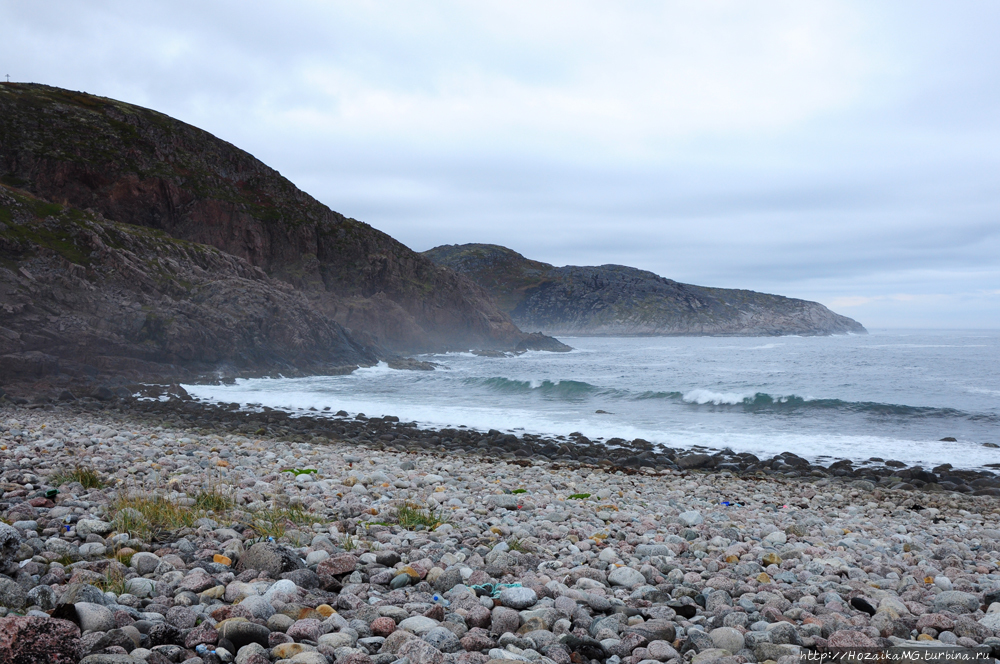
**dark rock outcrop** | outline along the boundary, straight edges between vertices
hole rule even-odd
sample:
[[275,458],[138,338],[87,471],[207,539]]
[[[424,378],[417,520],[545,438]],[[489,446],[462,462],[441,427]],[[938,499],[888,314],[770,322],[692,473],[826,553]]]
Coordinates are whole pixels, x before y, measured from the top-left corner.
[[0,184],[0,380],[35,379],[59,373],[82,376],[106,373],[141,376],[244,370],[342,372],[377,361],[373,352],[356,341],[339,324],[316,311],[303,294],[243,260],[211,247],[171,238],[162,232],[105,220],[99,214],[49,203]]
[[46,200],[94,212],[109,220],[160,230],[170,237],[214,247],[288,284],[306,298],[316,314],[335,320],[369,342],[394,352],[481,348],[508,350],[537,345],[537,340],[520,332],[483,289],[448,268],[443,268],[368,225],[332,211],[253,156],[201,130],[151,110],[100,97],[35,84],[0,84],[0,181]]
[[520,328],[552,335],[701,335],[726,336],[822,335],[867,332],[860,323],[831,311],[819,303],[744,290],[702,287],[676,282],[639,269],[614,265],[591,267],[566,266],[560,267],[528,259],[516,252],[495,244],[442,245],[423,253],[437,263],[464,274],[487,290]]

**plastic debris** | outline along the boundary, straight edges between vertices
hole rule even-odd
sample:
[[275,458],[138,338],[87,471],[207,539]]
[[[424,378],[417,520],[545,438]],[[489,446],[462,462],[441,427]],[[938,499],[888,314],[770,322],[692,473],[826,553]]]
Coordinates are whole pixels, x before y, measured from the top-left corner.
[[521,583],[504,584],[500,583],[492,584],[489,583],[472,586],[472,589],[478,597],[488,596],[494,598],[499,597],[501,591],[506,588],[522,587]]

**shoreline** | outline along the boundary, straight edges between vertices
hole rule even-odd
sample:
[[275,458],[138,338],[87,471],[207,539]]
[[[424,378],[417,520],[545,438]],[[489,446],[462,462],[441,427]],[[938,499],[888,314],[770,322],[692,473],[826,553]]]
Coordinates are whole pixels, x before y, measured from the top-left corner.
[[[758,661],[841,647],[1000,646],[1000,581],[995,540],[1000,537],[1000,502],[995,496],[877,486],[851,474],[822,477],[758,471],[589,463],[579,458],[523,456],[493,448],[467,450],[442,440],[401,440],[406,423],[341,418],[336,426],[369,432],[366,445],[305,420],[277,411],[250,414],[175,397],[162,402],[125,399],[2,409],[3,515],[20,541],[8,554],[10,581],[0,575],[0,597],[9,604],[4,629],[28,629],[34,622],[68,618],[85,630],[62,643],[82,654],[131,656],[133,662],[162,663],[155,655],[169,652],[192,664],[229,660],[323,664],[484,664],[493,659],[533,661],[539,664]],[[155,495],[190,506],[197,521],[151,538],[124,529],[124,495]],[[100,490],[64,483],[51,501],[47,477],[79,464],[92,466],[108,484]],[[207,491],[225,491],[234,504],[217,513],[200,512],[195,498]],[[260,513],[289,509],[273,542],[261,538]],[[490,598],[471,589],[494,583],[522,584]],[[404,522],[399,507],[411,504],[423,523]]]
[[361,414],[352,416],[345,411],[262,407],[253,411],[240,404],[191,397],[181,385],[128,383],[128,388],[119,386],[114,392],[104,387],[93,391],[96,396],[57,401],[35,389],[34,404],[23,398],[16,404],[0,393],[0,404],[17,408],[122,409],[142,417],[161,418],[177,415],[184,421],[199,420],[208,425],[247,432],[261,430],[275,436],[296,437],[299,443],[318,437],[344,441],[377,450],[392,449],[448,454],[460,451],[498,460],[533,459],[589,467],[603,467],[633,473],[645,468],[656,470],[716,470],[742,474],[870,482],[876,487],[1000,496],[1000,469],[974,468],[952,468],[949,463],[929,468],[909,466],[898,460],[873,457],[861,462],[833,456],[811,461],[786,450],[770,457],[701,445],[679,449],[641,439],[608,438],[592,440],[584,436],[504,432],[494,429],[484,431],[459,424],[451,426],[420,426],[391,415],[369,418]]

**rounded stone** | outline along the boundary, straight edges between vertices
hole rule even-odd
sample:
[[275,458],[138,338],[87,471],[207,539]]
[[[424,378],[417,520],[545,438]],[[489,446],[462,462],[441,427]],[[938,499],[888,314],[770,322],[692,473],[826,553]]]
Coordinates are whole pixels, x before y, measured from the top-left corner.
[[731,654],[735,654],[744,647],[744,637],[740,631],[731,627],[719,627],[711,631],[709,635],[715,647],[729,651]]
[[286,632],[287,629],[295,623],[294,619],[284,614],[276,613],[267,619],[267,627],[273,632]]
[[301,641],[306,640],[315,642],[321,636],[326,632],[325,627],[321,621],[313,618],[307,618],[295,622],[284,631],[287,635],[297,641]]
[[110,609],[103,605],[87,602],[79,602],[73,605],[76,611],[78,624],[83,632],[92,631],[96,631],[105,632],[114,629],[118,627],[114,614]]
[[254,617],[265,621],[271,618],[276,612],[269,600],[262,596],[252,595],[243,599],[239,604],[249,611]]
[[153,573],[162,560],[154,554],[146,552],[140,552],[133,555],[129,565],[140,575],[144,575]]
[[537,601],[537,594],[533,589],[524,587],[512,587],[510,588],[504,588],[499,595],[499,599],[502,606],[508,607],[517,610],[524,610],[534,605]]
[[267,627],[241,619],[233,619],[222,622],[218,630],[220,639],[226,639],[232,642],[238,651],[242,647],[251,643],[257,643],[266,647],[268,643],[268,636],[270,632]]
[[645,577],[638,571],[632,568],[623,566],[613,569],[608,575],[608,582],[614,586],[623,586],[627,588],[633,588],[640,585],[645,584]]
[[461,643],[456,635],[450,630],[442,626],[437,626],[432,629],[423,636],[423,640],[444,653],[452,653],[457,652],[462,649]]
[[400,622],[397,626],[398,629],[405,630],[413,633],[418,636],[422,636],[427,633],[432,629],[438,626],[439,622],[430,618],[422,616],[412,616]]
[[391,618],[383,616],[375,619],[370,625],[370,628],[374,636],[386,637],[393,633],[396,628],[396,624]]
[[510,632],[516,632],[520,625],[520,617],[517,611],[504,607],[496,607],[492,613],[491,627],[490,631],[494,634],[501,635]]
[[27,598],[25,591],[19,584],[5,576],[0,575],[0,606],[6,607],[10,609],[19,610],[25,605]]

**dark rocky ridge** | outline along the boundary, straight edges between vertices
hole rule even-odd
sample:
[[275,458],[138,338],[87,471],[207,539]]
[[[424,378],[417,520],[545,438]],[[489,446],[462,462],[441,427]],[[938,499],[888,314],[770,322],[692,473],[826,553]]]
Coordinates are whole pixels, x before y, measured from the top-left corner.
[[304,295],[244,260],[211,247],[175,239],[159,231],[108,221],[97,213],[51,204],[0,184],[0,380],[32,379],[60,373],[80,378],[105,373],[139,376],[189,376],[205,372],[233,374],[236,370],[338,373],[378,361],[373,351],[353,340],[339,324],[314,310]]
[[293,286],[307,298],[317,314],[331,318],[374,345],[400,352],[479,348],[510,350],[521,348],[564,349],[556,341],[522,333],[479,286],[448,269],[443,268],[368,225],[330,210],[253,156],[201,130],[151,110],[100,97],[34,84],[0,84],[0,182],[28,191],[41,199],[96,211],[110,220],[158,229],[172,237],[213,246]]
[[867,332],[860,323],[831,311],[819,303],[744,290],[703,287],[676,282],[639,269],[615,265],[588,267],[571,266],[559,267],[528,259],[514,251],[497,245],[467,244],[440,246],[423,253],[434,261],[466,275],[489,292],[520,328],[556,335],[687,335],[746,336],[862,334]]

